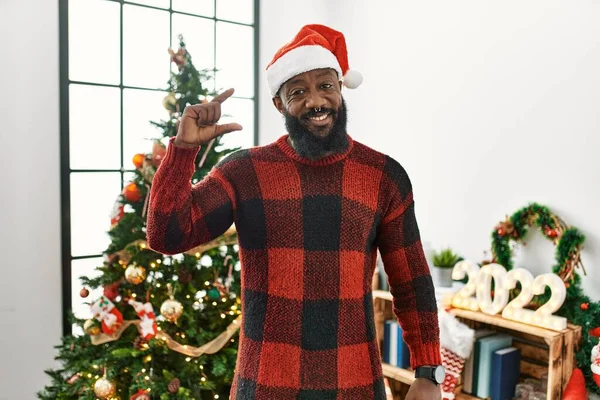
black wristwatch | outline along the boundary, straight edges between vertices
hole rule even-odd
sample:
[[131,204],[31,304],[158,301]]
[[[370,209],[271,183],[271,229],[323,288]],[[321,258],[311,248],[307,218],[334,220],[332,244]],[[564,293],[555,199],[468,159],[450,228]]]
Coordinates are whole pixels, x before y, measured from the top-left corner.
[[415,369],[415,378],[425,378],[429,379],[435,383],[435,384],[440,385],[444,381],[445,377],[445,370],[443,366],[439,365],[437,366],[420,366]]

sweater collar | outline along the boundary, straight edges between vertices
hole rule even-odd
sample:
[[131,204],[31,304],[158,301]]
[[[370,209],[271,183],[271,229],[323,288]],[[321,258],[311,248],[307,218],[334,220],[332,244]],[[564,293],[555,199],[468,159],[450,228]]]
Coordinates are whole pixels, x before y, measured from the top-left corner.
[[309,165],[318,166],[328,165],[344,159],[352,151],[354,144],[353,139],[347,134],[348,142],[348,147],[343,153],[335,153],[316,160],[312,160],[307,158],[301,157],[288,142],[289,134],[285,134],[277,140],[276,144],[285,155],[301,163]]

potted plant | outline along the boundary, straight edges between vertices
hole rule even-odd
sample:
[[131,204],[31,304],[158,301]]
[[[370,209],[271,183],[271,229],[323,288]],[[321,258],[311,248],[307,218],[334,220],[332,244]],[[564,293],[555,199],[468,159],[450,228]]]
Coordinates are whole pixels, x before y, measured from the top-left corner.
[[453,283],[452,274],[453,268],[460,259],[460,256],[456,254],[451,248],[446,248],[439,251],[433,251],[432,256],[432,260],[434,268],[434,280],[436,285],[442,287],[452,287]]

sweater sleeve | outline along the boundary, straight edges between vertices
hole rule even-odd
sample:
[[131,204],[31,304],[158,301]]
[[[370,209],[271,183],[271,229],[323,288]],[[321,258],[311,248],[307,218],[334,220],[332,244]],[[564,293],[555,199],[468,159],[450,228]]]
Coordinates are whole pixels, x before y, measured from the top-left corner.
[[147,237],[148,245],[152,250],[165,254],[179,254],[207,242],[223,234],[233,224],[234,206],[234,197],[231,185],[215,166],[200,182],[192,186],[191,179],[195,169],[195,160],[200,147],[188,148],[176,146],[171,137],[166,154],[155,175],[151,186],[147,222]]
[[388,182],[387,189],[389,201],[386,211],[383,215],[376,239],[393,298],[393,310],[402,329],[404,338],[410,350],[410,363],[412,368],[422,365],[441,365],[438,313],[433,283],[420,238],[415,212],[412,188],[409,178],[404,169],[392,159],[386,159],[388,174],[384,174]]

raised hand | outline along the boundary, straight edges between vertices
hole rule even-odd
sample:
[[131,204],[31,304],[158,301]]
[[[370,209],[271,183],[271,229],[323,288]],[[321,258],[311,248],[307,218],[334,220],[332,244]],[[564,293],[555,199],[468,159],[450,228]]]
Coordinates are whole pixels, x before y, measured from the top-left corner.
[[235,92],[233,88],[225,91],[216,96],[211,102],[187,106],[184,110],[179,126],[177,135],[174,144],[189,147],[194,147],[208,143],[214,138],[235,131],[242,130],[242,126],[236,123],[218,124],[217,123],[221,117],[221,104],[226,100]]

